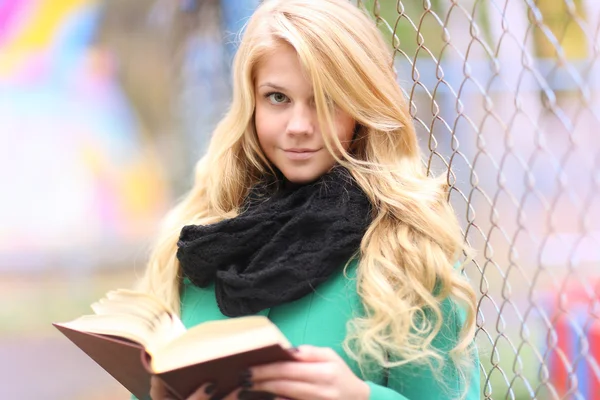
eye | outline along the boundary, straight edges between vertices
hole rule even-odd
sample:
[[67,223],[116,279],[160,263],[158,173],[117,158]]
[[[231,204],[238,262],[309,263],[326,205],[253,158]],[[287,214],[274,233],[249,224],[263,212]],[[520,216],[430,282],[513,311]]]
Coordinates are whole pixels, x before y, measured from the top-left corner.
[[272,93],[267,93],[265,96],[271,103],[275,105],[277,104],[281,104],[286,102],[290,99],[284,94],[280,92],[270,92]]

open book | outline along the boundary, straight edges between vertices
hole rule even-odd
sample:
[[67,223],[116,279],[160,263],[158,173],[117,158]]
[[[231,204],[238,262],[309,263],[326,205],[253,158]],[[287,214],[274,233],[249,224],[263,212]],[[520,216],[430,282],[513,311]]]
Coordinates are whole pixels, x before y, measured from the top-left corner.
[[139,399],[148,399],[151,375],[159,376],[173,395],[182,400],[186,399],[202,384],[213,381],[217,386],[217,393],[225,394],[240,386],[241,372],[251,366],[294,359],[288,350],[292,346],[278,328],[265,317],[253,316],[207,322],[186,330],[179,317],[160,301],[150,295],[129,290],[121,289],[107,293],[105,297],[91,306],[95,314],[83,316],[70,322],[52,324]]

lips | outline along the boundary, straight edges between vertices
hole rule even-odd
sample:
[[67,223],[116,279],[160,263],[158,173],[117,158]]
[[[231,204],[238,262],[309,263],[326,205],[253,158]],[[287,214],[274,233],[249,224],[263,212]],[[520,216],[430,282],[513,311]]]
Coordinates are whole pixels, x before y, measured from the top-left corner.
[[320,150],[318,150],[301,148],[294,148],[290,149],[284,149],[284,152],[289,159],[294,160],[305,160],[310,158]]

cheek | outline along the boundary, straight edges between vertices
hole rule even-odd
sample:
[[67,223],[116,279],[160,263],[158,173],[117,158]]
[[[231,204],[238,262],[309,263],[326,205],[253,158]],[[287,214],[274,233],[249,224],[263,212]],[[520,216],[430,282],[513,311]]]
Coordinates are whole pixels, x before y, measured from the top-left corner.
[[277,133],[281,131],[278,125],[278,120],[276,115],[265,108],[257,105],[255,109],[255,127],[258,141],[262,150],[269,159],[271,159],[275,148],[277,145],[279,134]]
[[255,110],[255,123],[256,133],[259,141],[262,147],[264,141],[268,141],[269,136],[271,131],[269,122],[270,120],[268,116],[263,107],[257,106]]
[[337,134],[338,138],[342,144],[346,151],[349,147],[353,138],[354,130],[356,123],[353,118],[344,112],[340,112],[336,117],[336,126],[338,127]]

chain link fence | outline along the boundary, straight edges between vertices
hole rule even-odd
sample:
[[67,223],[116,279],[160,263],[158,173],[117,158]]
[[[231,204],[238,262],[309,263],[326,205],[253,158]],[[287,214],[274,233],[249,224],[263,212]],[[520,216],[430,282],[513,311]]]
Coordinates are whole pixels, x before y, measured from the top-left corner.
[[600,2],[577,0],[374,0],[357,2],[372,14],[395,51],[394,61],[425,151],[427,166],[432,174],[445,174],[452,189],[450,199],[462,223],[465,239],[478,253],[465,271],[478,291],[477,341],[481,355],[482,399],[600,399],[600,139],[597,132],[600,125]]
[[[477,338],[481,361],[482,399],[600,399],[600,137],[600,1],[587,0],[353,0],[373,16],[393,49],[399,82],[410,101],[410,108],[431,174],[445,174],[451,187],[450,200],[462,224],[465,240],[478,252],[465,271],[478,293]],[[226,82],[228,77],[205,73],[207,66],[219,66],[225,57],[208,57],[205,28],[215,19],[206,17],[188,47],[197,65],[186,66],[181,110],[190,127],[199,127],[206,132],[188,131],[191,149],[212,129],[210,117],[199,121],[198,104],[204,104],[195,92],[211,98],[213,103],[225,90],[214,82]],[[248,17],[258,0],[213,0],[200,2],[205,10],[195,15],[213,15],[206,10],[221,8],[221,14],[237,7]],[[235,39],[235,32],[220,27],[218,35],[225,44]]]

